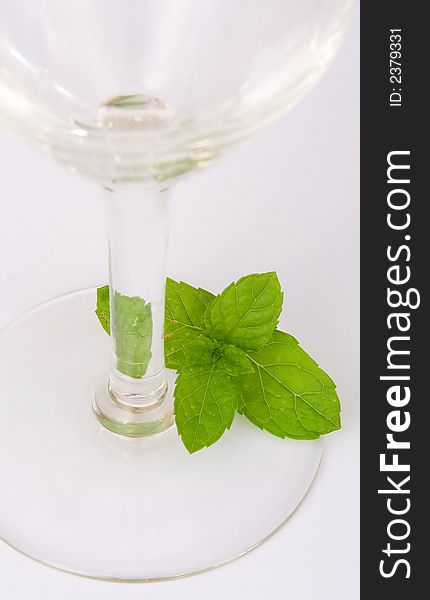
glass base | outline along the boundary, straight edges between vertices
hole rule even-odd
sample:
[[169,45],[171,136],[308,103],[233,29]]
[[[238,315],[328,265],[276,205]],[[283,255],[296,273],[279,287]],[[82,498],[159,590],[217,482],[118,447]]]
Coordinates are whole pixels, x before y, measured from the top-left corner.
[[163,382],[161,394],[158,400],[143,407],[134,405],[130,402],[126,403],[120,402],[108,384],[108,375],[102,377],[96,386],[93,396],[93,411],[102,425],[114,433],[131,437],[142,437],[162,433],[174,424],[173,392],[176,375],[174,371],[164,370],[163,375]]
[[318,469],[322,452],[322,443],[278,439],[256,428],[238,415],[230,431],[211,448],[189,456],[177,435],[175,426],[149,437],[131,438],[113,433],[101,425],[92,411],[91,398],[95,383],[109,362],[110,345],[94,314],[95,290],[86,290],[57,299],[31,311],[8,326],[0,334],[0,475],[0,538],[24,554],[46,564],[81,576],[119,581],[152,581],[191,575],[225,564],[259,545],[286,522],[305,496]]

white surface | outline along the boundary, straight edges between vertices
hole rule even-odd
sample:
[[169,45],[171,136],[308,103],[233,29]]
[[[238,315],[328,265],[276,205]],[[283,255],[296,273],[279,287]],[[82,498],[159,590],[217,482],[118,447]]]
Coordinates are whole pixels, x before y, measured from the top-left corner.
[[[343,430],[327,437],[326,454],[319,476],[307,500],[285,528],[259,549],[225,567],[203,575],[167,583],[127,586],[89,581],[62,574],[37,564],[0,545],[0,595],[9,600],[57,600],[105,600],[164,599],[187,600],[231,598],[235,600],[286,597],[301,600],[357,600],[359,595],[358,418],[358,223],[359,165],[358,18],[356,6],[354,22],[337,57],[322,81],[292,112],[245,147],[211,169],[181,184],[174,192],[169,265],[169,275],[216,291],[244,273],[275,269],[286,292],[281,326],[295,335],[336,381],[343,404]],[[96,187],[64,171],[7,134],[0,133],[2,176],[0,236],[0,325],[34,305],[71,290],[98,284],[106,281],[104,214]]]

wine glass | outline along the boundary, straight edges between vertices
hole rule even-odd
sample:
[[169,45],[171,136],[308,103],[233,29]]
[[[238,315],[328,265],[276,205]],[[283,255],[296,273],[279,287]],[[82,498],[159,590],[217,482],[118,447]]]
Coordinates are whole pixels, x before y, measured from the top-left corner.
[[[0,335],[0,379],[3,383],[0,404],[0,538],[25,554],[57,568],[88,577],[140,581],[159,580],[201,572],[228,562],[260,544],[283,524],[299,505],[318,469],[322,444],[273,438],[237,417],[231,430],[214,447],[190,457],[180,443],[174,425],[172,394],[175,374],[165,369],[163,328],[169,193],[174,182],[210,163],[285,112],[314,84],[336,52],[348,19],[350,0],[277,0],[237,2],[230,0],[76,0],[66,3],[53,0],[0,0],[0,122],[69,168],[97,182],[105,199],[109,224],[111,345],[94,317],[95,290],[77,292],[42,305],[10,324]],[[151,321],[145,356],[121,345],[123,323],[121,301],[130,297],[150,308]]]

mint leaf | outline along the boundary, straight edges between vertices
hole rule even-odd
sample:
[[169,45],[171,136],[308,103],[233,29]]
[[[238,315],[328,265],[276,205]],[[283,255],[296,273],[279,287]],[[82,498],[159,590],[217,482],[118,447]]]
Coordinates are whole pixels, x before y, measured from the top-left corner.
[[249,359],[253,362],[256,373],[241,376],[242,394],[239,404],[239,411],[253,423],[279,437],[292,437],[298,439],[313,439],[340,428],[340,405],[333,381],[299,345],[296,339],[288,334],[280,331],[276,331],[267,345],[257,351],[248,352]]
[[[204,335],[201,325],[202,318],[207,306],[215,296],[202,288],[195,288],[183,282],[177,282],[167,277],[166,285],[165,318],[164,325],[165,355],[166,367],[177,370],[183,365],[188,363],[184,354],[184,349],[192,340]],[[104,286],[97,289],[97,303],[96,314],[104,330],[110,335],[109,286]]]
[[197,364],[202,365],[218,361],[220,366],[229,376],[237,376],[243,374],[253,373],[254,369],[253,364],[244,351],[232,345],[225,345],[203,335],[194,339],[184,347],[184,362],[181,368]]
[[277,325],[282,306],[283,296],[276,273],[271,272],[260,274],[252,274],[244,277],[228,286],[221,294],[216,297],[206,310],[203,321],[203,327],[206,333],[214,339],[238,346],[244,350],[257,349],[265,344],[269,340]]
[[[184,444],[191,453],[214,443],[231,424],[236,410],[262,429],[282,438],[313,439],[340,428],[340,404],[333,381],[289,334],[275,330],[281,308],[283,296],[275,273],[249,275],[232,284],[216,297],[208,291],[168,279],[166,284],[165,351],[166,366],[179,371],[174,392],[177,429]],[[138,297],[129,297],[115,293],[117,369],[132,377],[142,377],[146,373],[151,356],[152,328],[151,305]],[[109,287],[98,288],[96,313],[106,333],[110,332]]]
[[128,297],[115,291],[115,325],[114,330],[115,334],[116,352],[118,360],[117,365],[117,369],[122,373],[131,377],[138,378],[143,377],[147,370],[151,357],[152,331],[152,316],[151,305],[146,303],[144,299],[139,297]]
[[110,286],[106,285],[97,289],[97,297],[96,314],[104,330],[110,335],[110,312],[109,291],[109,287]]
[[254,368],[252,363],[244,351],[232,345],[226,345],[221,348],[222,355],[220,359],[220,363],[221,365],[227,373],[233,376],[245,374],[254,373]]
[[215,359],[210,363],[202,365],[194,365],[183,368],[177,378],[174,393],[174,406],[177,430],[187,450],[192,453],[211,445],[221,437],[225,430],[231,426],[237,406],[238,399],[240,395],[240,383],[238,378],[227,375],[219,365],[219,360]]
[[166,284],[166,299],[164,329],[166,368],[178,370],[187,362],[184,353],[185,347],[193,340],[204,335],[202,328],[202,319],[206,309],[215,296],[206,290],[199,288],[195,288],[183,282],[177,282],[168,278]]
[[213,340],[203,335],[201,335],[192,340],[185,345],[183,349],[184,351],[184,364],[191,365],[197,363],[204,364],[213,362],[214,357],[214,353],[217,343]]

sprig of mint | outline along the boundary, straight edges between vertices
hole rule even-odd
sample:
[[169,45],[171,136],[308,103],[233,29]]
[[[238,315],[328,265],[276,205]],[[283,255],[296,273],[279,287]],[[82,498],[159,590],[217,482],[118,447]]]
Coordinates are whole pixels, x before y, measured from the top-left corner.
[[[302,348],[294,337],[276,329],[282,307],[283,295],[276,272],[247,275],[229,286],[219,295],[168,278],[166,284],[165,330],[165,359],[167,367],[178,371],[174,394],[174,401],[177,430],[187,450],[192,453],[215,443],[231,425],[236,411],[243,415],[260,428],[282,438],[313,439],[340,428],[340,405],[334,382]],[[116,306],[117,321],[127,323],[127,327],[117,328],[117,350],[132,341],[132,357],[145,358],[149,363],[152,326],[150,307],[144,300],[118,295],[122,299]],[[104,329],[109,333],[109,292],[106,286],[98,290],[97,315]],[[118,369],[134,377],[142,376],[122,369],[130,363],[118,354]],[[140,332],[145,332],[139,348],[139,332],[129,326],[132,315]],[[124,344],[118,341],[124,334]]]

